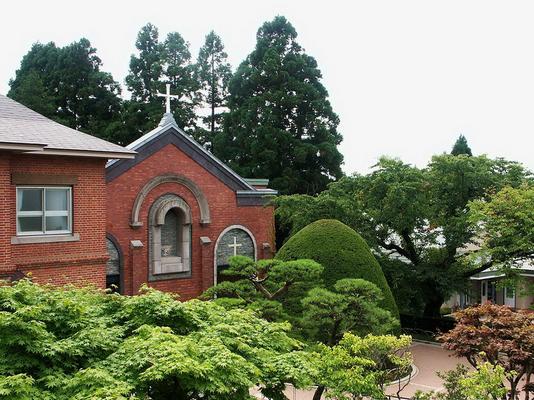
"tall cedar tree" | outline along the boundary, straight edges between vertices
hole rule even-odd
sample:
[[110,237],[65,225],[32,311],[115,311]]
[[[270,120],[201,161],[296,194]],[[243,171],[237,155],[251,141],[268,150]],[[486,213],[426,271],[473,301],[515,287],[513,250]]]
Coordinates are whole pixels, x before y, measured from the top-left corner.
[[58,47],[52,42],[45,44],[35,43],[27,54],[23,57],[20,68],[16,72],[15,79],[10,81],[10,89],[8,96],[37,111],[48,117],[68,126],[108,139],[113,140],[113,126],[117,122],[121,104],[119,84],[113,80],[111,74],[101,71],[102,61],[96,54],[96,50],[87,39],[82,38],[78,41],[64,47]]
[[462,154],[470,156],[472,156],[472,152],[471,149],[468,144],[467,141],[466,137],[464,135],[460,135],[455,143],[451,152],[451,154],[456,156]]
[[196,78],[200,88],[199,97],[200,107],[209,113],[201,118],[201,122],[195,133],[195,137],[199,143],[203,144],[207,149],[211,149],[214,136],[221,131],[223,113],[226,109],[228,97],[228,87],[232,74],[231,67],[221,39],[213,30],[206,37],[204,45],[200,49],[196,65]]
[[196,93],[196,84],[193,78],[193,67],[191,63],[191,55],[189,51],[189,45],[178,32],[169,33],[164,43],[159,41],[159,33],[157,27],[149,23],[139,31],[136,42],[137,55],[132,55],[130,62],[130,71],[126,78],[126,83],[131,95],[131,100],[125,104],[124,118],[127,142],[131,142],[143,134],[157,126],[164,112],[163,98],[157,96],[157,92],[164,92],[166,83],[171,83],[171,92],[180,96],[179,100],[174,100],[172,108],[174,117],[180,127],[186,129],[194,126],[194,109]]
[[326,188],[328,183],[340,177],[343,158],[336,146],[343,140],[337,129],[339,118],[332,110],[327,91],[320,81],[321,73],[314,58],[308,56],[296,41],[297,33],[293,26],[284,17],[278,16],[272,21],[266,23],[258,30],[256,48],[241,64],[230,82],[229,112],[225,118],[223,132],[215,137],[213,150],[215,154],[243,176],[270,178],[272,187],[285,194],[298,193],[315,194]]

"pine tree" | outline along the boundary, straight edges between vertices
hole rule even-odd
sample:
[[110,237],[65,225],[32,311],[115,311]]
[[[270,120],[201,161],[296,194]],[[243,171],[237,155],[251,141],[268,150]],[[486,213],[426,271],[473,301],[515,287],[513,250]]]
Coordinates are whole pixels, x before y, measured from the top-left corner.
[[464,135],[460,135],[455,143],[451,152],[451,154],[456,156],[459,155],[463,154],[465,155],[472,156],[472,152],[471,149],[468,144],[467,141],[466,137]]
[[53,96],[49,94],[41,76],[36,70],[30,70],[28,73],[21,77],[17,83],[10,92],[9,96],[25,105],[31,109],[41,114],[50,118],[54,118],[56,109],[54,106],[54,100]]
[[164,47],[159,41],[159,33],[157,27],[149,23],[139,30],[135,45],[137,50],[137,55],[132,55],[130,59],[130,71],[125,80],[128,89],[131,93],[131,99],[124,104],[123,117],[124,122],[122,136],[128,144],[159,124],[162,115],[161,100],[155,95],[162,88],[161,82],[163,74],[164,54]]
[[159,88],[158,83],[162,76],[163,72],[163,47],[159,42],[159,33],[157,27],[149,23],[146,26],[142,27],[138,34],[135,45],[139,55],[132,55],[130,59],[130,71],[126,78],[126,82],[128,89],[131,93],[131,100],[139,102],[149,102],[156,99],[155,94]]
[[342,176],[341,166],[343,158],[336,146],[343,140],[337,129],[339,121],[330,104],[327,91],[321,82],[321,73],[314,58],[308,56],[296,41],[297,33],[294,28],[284,17],[278,16],[272,21],[266,23],[258,30],[256,48],[241,64],[230,82],[229,113],[225,118],[223,132],[215,137],[213,150],[216,155],[227,163],[243,176],[271,178],[271,186],[283,193],[303,193],[314,194],[326,188],[327,184]]
[[39,43],[34,44],[28,53],[23,57],[20,68],[16,72],[16,78],[10,81],[10,89],[8,96],[44,115],[68,126],[102,137],[108,138],[108,126],[117,120],[121,108],[120,89],[119,83],[115,82],[110,74],[101,70],[102,62],[88,40],[83,38],[78,41],[61,48],[56,46],[53,42],[44,45]]
[[137,55],[132,55],[130,62],[130,71],[126,79],[127,86],[132,94],[131,100],[125,104],[123,135],[132,141],[158,125],[164,113],[163,99],[157,96],[157,92],[164,92],[166,83],[171,83],[171,92],[180,96],[179,100],[173,102],[172,111],[177,124],[184,129],[194,129],[195,123],[195,117],[194,110],[196,98],[197,85],[194,79],[189,45],[179,33],[173,32],[168,34],[164,42],[159,42],[159,33],[157,27],[149,23],[140,30],[136,41]]
[[220,132],[223,114],[222,110],[226,110],[228,95],[228,85],[232,75],[231,68],[221,38],[212,30],[206,37],[204,45],[200,49],[196,65],[196,78],[199,84],[200,90],[199,95],[200,107],[205,110],[209,110],[209,114],[201,118],[202,122],[199,127],[195,132],[196,139],[207,148],[211,149],[214,136]]
[[171,83],[172,94],[181,96],[174,102],[172,110],[176,121],[182,129],[194,129],[195,125],[195,113],[194,109],[196,105],[197,99],[198,84],[194,78],[194,66],[191,62],[191,55],[188,44],[178,32],[172,32],[168,34],[164,44],[164,69],[163,74],[165,83]]

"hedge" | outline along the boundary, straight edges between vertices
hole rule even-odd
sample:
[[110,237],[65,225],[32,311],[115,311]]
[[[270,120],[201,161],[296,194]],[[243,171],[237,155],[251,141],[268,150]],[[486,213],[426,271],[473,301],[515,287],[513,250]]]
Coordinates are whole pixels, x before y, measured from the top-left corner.
[[382,303],[383,307],[391,312],[394,317],[399,318],[399,313],[394,298],[379,264],[373,255],[366,241],[354,230],[337,220],[323,219],[314,222],[308,225],[291,237],[278,251],[276,258],[283,260],[312,259],[324,266],[323,279],[325,287],[331,289],[337,280],[344,278],[361,278],[373,283],[382,290],[384,297]]

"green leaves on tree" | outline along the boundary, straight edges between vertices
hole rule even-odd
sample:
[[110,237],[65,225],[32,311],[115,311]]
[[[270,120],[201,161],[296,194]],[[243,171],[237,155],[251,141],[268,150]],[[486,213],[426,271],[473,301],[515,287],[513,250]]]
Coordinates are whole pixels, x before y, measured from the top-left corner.
[[221,400],[230,398],[250,400],[249,389],[254,386],[274,399],[281,399],[285,381],[300,386],[310,385],[316,369],[311,355],[300,350],[302,344],[288,336],[289,325],[285,323],[270,323],[245,310],[226,310],[214,303],[195,300],[181,303],[175,296],[144,287],[139,296],[123,296],[87,289],[42,287],[23,280],[11,285],[0,286],[0,399],[45,399],[56,400],[97,398],[118,399],[148,398],[158,400],[173,398],[196,400],[205,399]]
[[[531,180],[530,175],[520,164],[500,159],[491,159],[485,156],[447,155],[434,156],[426,168],[419,168],[395,159],[382,158],[371,173],[343,178],[329,185],[327,190],[316,196],[282,196],[275,199],[277,219],[293,234],[313,221],[324,218],[336,218],[358,231],[373,249],[387,272],[395,268],[395,273],[388,275],[393,294],[399,295],[397,300],[399,305],[411,307],[402,311],[414,313],[424,312],[427,316],[439,316],[440,305],[456,290],[462,290],[468,277],[490,266],[467,262],[465,248],[479,237],[479,228],[470,218],[469,203],[476,200],[483,202],[489,200],[492,194],[507,186],[516,188]],[[417,309],[417,303],[405,303],[406,288],[412,288],[412,295],[421,297],[423,309]],[[519,244],[523,239],[517,238]]]
[[195,77],[200,87],[198,94],[199,98],[199,107],[206,115],[200,118],[201,122],[194,133],[196,140],[207,148],[211,150],[215,136],[222,131],[222,118],[227,108],[228,96],[228,87],[232,74],[231,67],[221,39],[213,30],[205,37],[205,43],[200,49],[195,68]]
[[87,39],[81,39],[64,47],[58,47],[52,42],[46,44],[36,43],[24,57],[14,79],[10,81],[9,97],[62,124],[115,142],[114,128],[120,119],[121,104],[120,87],[110,74],[101,70],[102,62],[96,54],[96,50]]
[[283,17],[276,17],[273,21],[267,22],[258,30],[256,47],[240,65],[229,84],[228,114],[224,117],[224,130],[214,139],[213,150],[215,154],[243,176],[269,178],[272,187],[286,194],[293,193],[315,194],[324,189],[328,183],[342,176],[340,165],[343,159],[336,146],[343,140],[337,129],[339,118],[333,111],[325,88],[321,82],[321,74],[314,59],[306,54],[296,40],[297,34],[293,26]]

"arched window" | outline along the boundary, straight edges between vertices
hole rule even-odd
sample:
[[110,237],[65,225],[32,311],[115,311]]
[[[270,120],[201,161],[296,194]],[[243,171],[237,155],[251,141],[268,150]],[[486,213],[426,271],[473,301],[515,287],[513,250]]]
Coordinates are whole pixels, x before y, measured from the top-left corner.
[[233,280],[233,278],[221,273],[228,267],[228,261],[230,257],[238,255],[243,255],[255,260],[256,258],[256,244],[255,239],[251,231],[240,225],[233,225],[226,228],[219,236],[216,243],[214,256],[215,272],[215,283],[221,282],[225,280]]
[[114,291],[121,292],[121,275],[120,277],[121,269],[121,255],[117,246],[114,241],[113,241],[108,237],[106,240],[106,245],[109,258],[106,265],[106,288],[112,289]]
[[167,194],[156,200],[152,206],[149,215],[149,253],[150,263],[149,280],[166,279],[189,276],[191,272],[191,211],[189,205],[181,198],[173,194]]
[[179,209],[172,209],[167,212],[164,219],[164,223],[161,228],[161,257],[176,257],[183,256],[179,245],[181,237],[180,226],[183,225],[183,218],[178,217],[178,214],[182,214]]

